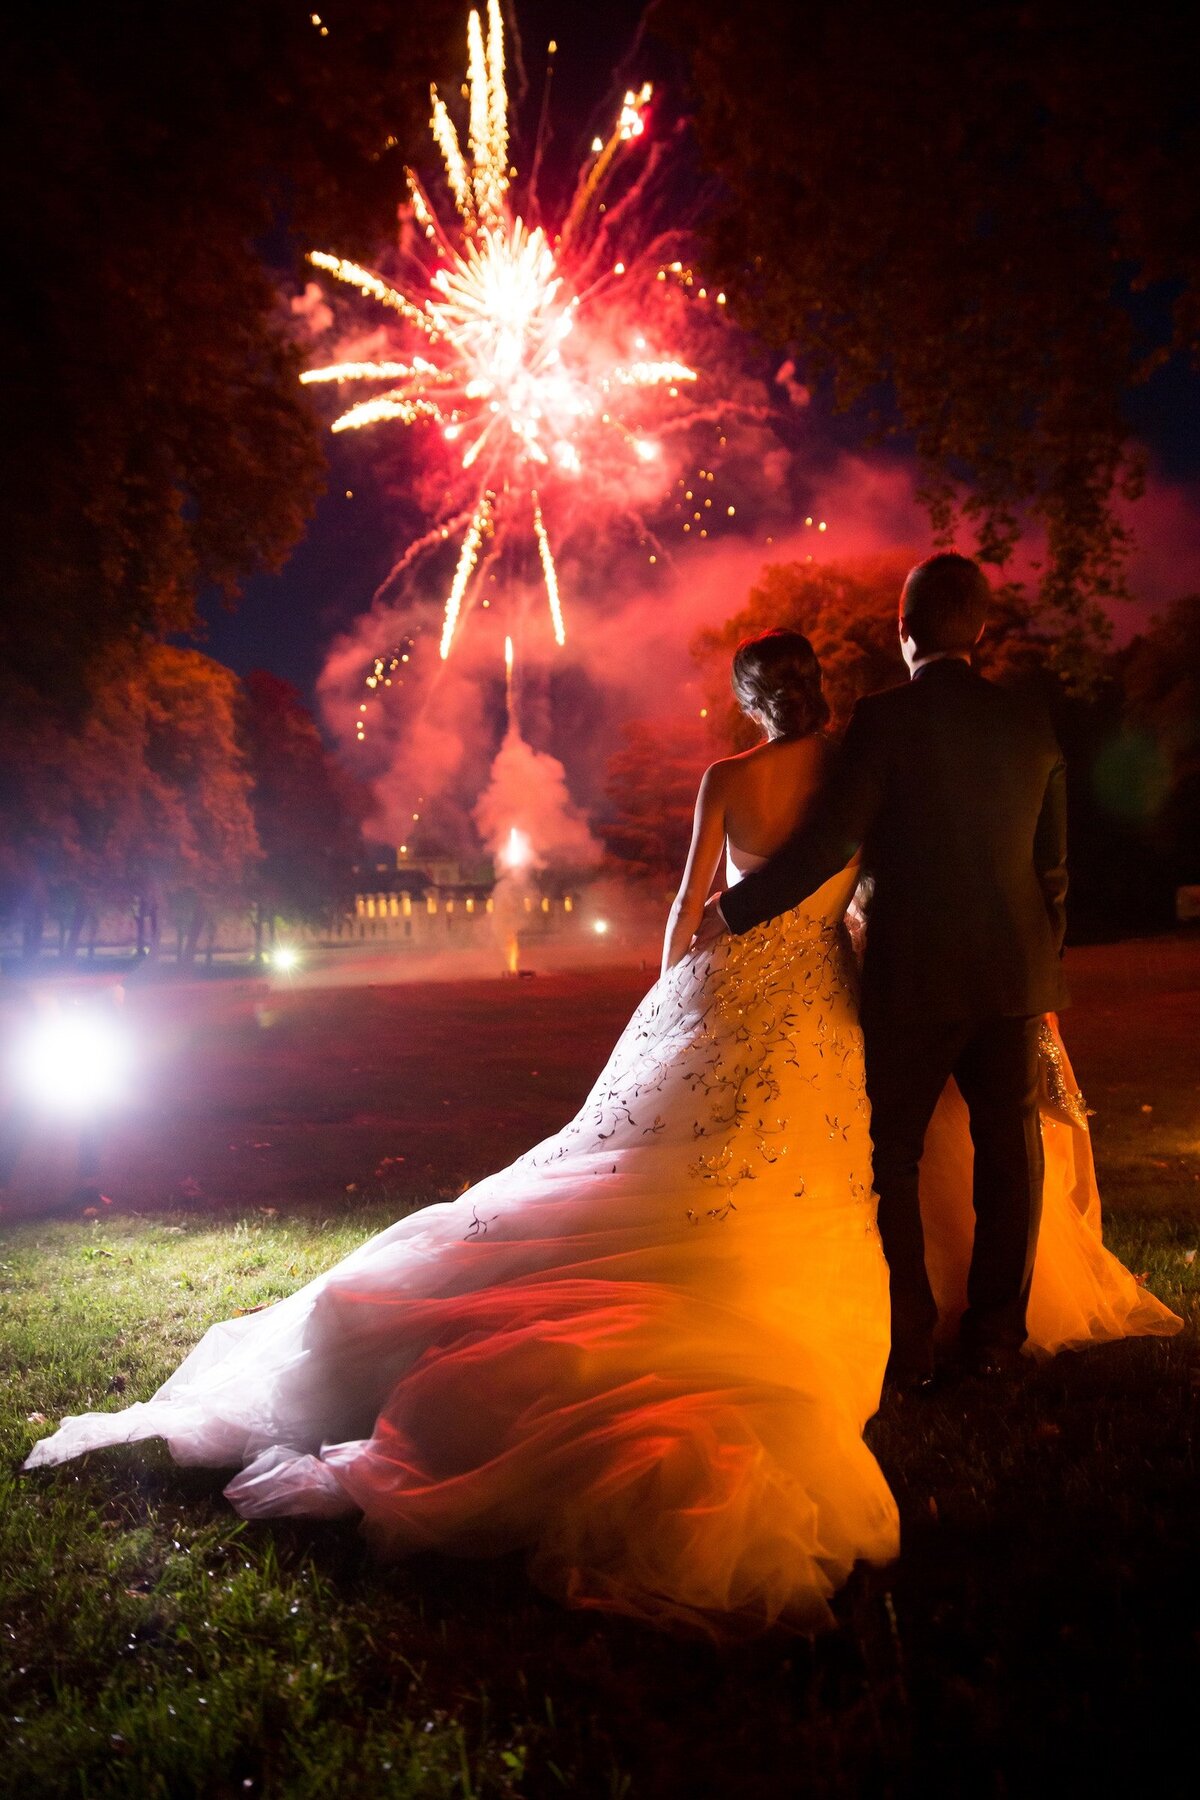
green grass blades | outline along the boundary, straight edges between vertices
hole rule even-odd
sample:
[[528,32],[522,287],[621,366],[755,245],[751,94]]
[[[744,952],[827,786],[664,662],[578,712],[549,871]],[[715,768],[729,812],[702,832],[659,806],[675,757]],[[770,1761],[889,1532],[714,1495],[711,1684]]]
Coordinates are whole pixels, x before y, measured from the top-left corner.
[[[1186,1736],[1195,1653],[1185,1597],[1194,1550],[1198,1210],[1194,1193],[1177,1186],[1165,1210],[1159,1185],[1126,1183],[1110,1242],[1191,1325],[1184,1337],[1061,1357],[1001,1391],[964,1387],[885,1411],[870,1436],[901,1501],[906,1553],[895,1569],[858,1575],[838,1601],[839,1630],[814,1643],[781,1635],[725,1652],[554,1608],[531,1590],[516,1559],[476,1564],[424,1558],[381,1569],[348,1524],[241,1524],[227,1508],[215,1473],[175,1468],[160,1444],[133,1446],[29,1477],[16,1473],[31,1441],[62,1413],[145,1398],[213,1320],[288,1293],[392,1219],[392,1205],[333,1217],[131,1218],[12,1227],[0,1241],[0,1707],[5,1747],[0,1789],[24,1796],[472,1796],[937,1793],[1041,1792],[1047,1746],[1076,1780],[1109,1778],[1125,1750]],[[1175,1792],[1168,1765],[1156,1790]]]

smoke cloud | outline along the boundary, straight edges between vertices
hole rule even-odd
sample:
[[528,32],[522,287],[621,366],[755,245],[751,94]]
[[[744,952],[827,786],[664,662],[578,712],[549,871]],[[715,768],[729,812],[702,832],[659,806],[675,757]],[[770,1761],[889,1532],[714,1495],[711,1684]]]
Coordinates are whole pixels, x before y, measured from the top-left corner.
[[[331,646],[318,688],[324,719],[375,787],[381,835],[397,843],[429,826],[447,849],[500,848],[514,826],[527,833],[539,859],[562,867],[592,868],[600,855],[590,824],[604,800],[605,770],[626,721],[653,720],[667,737],[676,729],[694,731],[704,694],[689,649],[698,632],[729,619],[768,564],[849,559],[900,550],[918,558],[930,549],[928,520],[917,497],[916,469],[906,458],[786,449],[760,428],[730,437],[703,490],[712,529],[704,542],[682,532],[702,493],[695,472],[684,471],[675,515],[657,533],[615,544],[597,532],[569,542],[559,564],[568,635],[565,649],[553,645],[535,569],[525,582],[482,583],[447,663],[436,656],[442,603],[456,545],[420,566],[418,589],[379,599]],[[1144,499],[1126,510],[1137,541],[1129,572],[1137,603],[1113,608],[1118,643],[1145,626],[1153,612],[1181,593],[1200,590],[1200,503],[1186,487],[1152,475]],[[403,641],[411,645],[387,686],[368,694],[362,683],[375,658]],[[517,642],[516,731],[508,730],[502,645],[506,632]],[[1033,580],[1041,545],[1028,534],[1014,571]]]
[[557,758],[532,748],[511,725],[492,765],[489,782],[472,813],[483,842],[502,862],[508,847],[515,839],[519,856],[527,844],[530,867],[558,866],[573,870],[588,870],[599,863],[603,851],[568,792],[565,767]]

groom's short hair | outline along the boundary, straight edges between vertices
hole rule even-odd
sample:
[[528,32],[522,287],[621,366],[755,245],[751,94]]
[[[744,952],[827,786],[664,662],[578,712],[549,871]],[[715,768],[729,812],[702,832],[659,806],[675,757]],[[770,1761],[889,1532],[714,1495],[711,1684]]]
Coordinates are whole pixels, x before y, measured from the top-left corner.
[[984,623],[990,599],[989,583],[977,563],[955,551],[935,553],[916,565],[907,575],[900,602],[900,617],[921,654],[964,652],[973,646]]

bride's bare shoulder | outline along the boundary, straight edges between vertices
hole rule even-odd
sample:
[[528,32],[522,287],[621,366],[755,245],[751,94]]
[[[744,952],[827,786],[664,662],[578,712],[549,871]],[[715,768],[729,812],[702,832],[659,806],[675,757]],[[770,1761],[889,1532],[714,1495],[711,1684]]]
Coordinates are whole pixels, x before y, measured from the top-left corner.
[[762,766],[762,755],[772,747],[768,744],[759,744],[747,750],[716,760],[705,770],[701,784],[702,791],[713,797],[726,797],[735,793],[752,779],[754,771]]
[[776,835],[776,828],[790,831],[804,812],[823,781],[828,745],[822,736],[815,734],[803,739],[769,741],[717,761],[707,769],[702,780],[699,799],[703,811],[722,818],[732,839],[751,849],[759,837]]
[[734,787],[745,781],[752,781],[762,773],[789,773],[802,780],[806,777],[818,778],[824,766],[829,749],[828,739],[822,733],[814,733],[802,738],[765,741],[714,763],[705,775],[728,787]]
[[765,746],[758,745],[750,749],[714,761],[705,772],[704,779],[715,784],[725,783],[735,779],[737,775]]

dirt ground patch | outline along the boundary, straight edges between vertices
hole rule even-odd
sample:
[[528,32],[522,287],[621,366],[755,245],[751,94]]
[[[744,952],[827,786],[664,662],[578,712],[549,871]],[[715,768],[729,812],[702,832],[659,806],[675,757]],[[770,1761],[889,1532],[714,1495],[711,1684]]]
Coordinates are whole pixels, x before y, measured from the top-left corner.
[[[129,980],[122,1015],[134,1060],[130,1091],[101,1136],[100,1184],[116,1209],[141,1211],[174,1206],[332,1206],[343,1198],[383,1198],[391,1190],[441,1197],[505,1164],[567,1121],[581,1103],[624,1023],[653,978],[638,967],[553,974],[529,980],[397,981],[394,962],[381,961],[339,986],[337,962],[294,980]],[[1200,1178],[1200,933],[1072,950],[1068,963],[1074,1003],[1064,1022],[1068,1044],[1095,1118],[1094,1134],[1112,1196],[1153,1168],[1164,1198]],[[73,1132],[42,1121],[28,1132],[6,1199],[10,1217],[66,1207],[77,1178]]]

